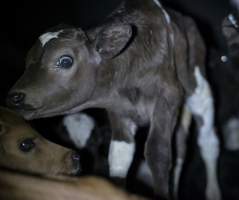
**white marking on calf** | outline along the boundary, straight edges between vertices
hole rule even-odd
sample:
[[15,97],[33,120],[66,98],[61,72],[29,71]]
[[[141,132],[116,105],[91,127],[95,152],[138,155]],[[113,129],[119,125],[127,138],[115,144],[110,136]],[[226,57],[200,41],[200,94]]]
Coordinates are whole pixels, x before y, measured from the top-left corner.
[[233,14],[229,14],[228,17],[229,20],[234,27],[238,28],[237,20],[235,18]]
[[162,11],[168,24],[170,24],[171,20],[170,17],[166,11],[162,6],[160,2],[157,0],[153,0],[154,2]]
[[60,31],[54,32],[49,32],[42,34],[39,38],[40,41],[43,47],[44,47],[46,43],[50,41],[51,39],[58,38],[58,36],[62,31],[61,29]]
[[123,178],[127,176],[127,173],[133,159],[134,154],[135,150],[135,144],[133,143],[127,143],[123,141],[111,141],[109,151],[109,162],[110,172],[110,176],[114,177],[118,177]]
[[194,115],[199,116],[202,120],[202,124],[199,128],[198,144],[199,146],[202,158],[205,164],[207,175],[206,196],[207,200],[220,200],[221,196],[217,179],[217,162],[219,154],[219,142],[214,129],[214,113],[213,100],[209,84],[206,80],[202,75],[198,66],[195,67],[194,75],[196,79],[197,86],[193,94],[187,100],[187,104]]
[[67,130],[69,134],[69,136],[73,143],[79,148],[83,148],[86,144],[95,126],[94,120],[90,117],[88,115],[80,113],[75,114],[69,115],[64,117],[63,122],[63,123]]
[[223,130],[223,135],[225,143],[225,146],[227,149],[232,151],[239,150],[239,119],[237,118],[232,118],[227,121],[228,122],[224,125]]

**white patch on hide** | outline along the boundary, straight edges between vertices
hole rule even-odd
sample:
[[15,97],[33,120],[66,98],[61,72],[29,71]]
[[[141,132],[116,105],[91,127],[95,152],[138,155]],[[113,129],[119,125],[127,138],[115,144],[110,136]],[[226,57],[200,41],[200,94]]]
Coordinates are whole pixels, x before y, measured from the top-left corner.
[[239,150],[239,119],[237,118],[231,118],[231,119],[227,121],[223,128],[223,135],[226,149],[233,151],[238,150]]
[[171,20],[170,17],[164,8],[162,7],[161,3],[157,0],[153,0],[156,5],[160,8],[161,8],[162,11],[168,24],[170,24]]
[[66,128],[70,138],[73,143],[79,148],[83,148],[86,144],[95,126],[94,120],[92,118],[85,114],[79,113],[75,114],[64,116],[63,123]]
[[54,32],[49,32],[42,34],[39,38],[40,41],[43,47],[44,47],[46,43],[50,41],[51,39],[58,38],[58,36],[62,31],[61,29],[60,31]]
[[233,14],[229,14],[228,17],[229,20],[234,27],[238,28],[238,24],[236,19],[235,18]]
[[152,188],[153,188],[153,178],[152,173],[146,161],[142,161],[138,170],[137,174],[137,178],[148,186]]
[[135,144],[133,143],[127,143],[123,141],[111,141],[109,151],[109,160],[110,176],[113,177],[118,177],[123,178],[127,176],[128,170],[130,166],[133,159],[134,154],[135,150]]
[[205,164],[207,175],[206,196],[207,200],[220,200],[221,196],[217,179],[217,162],[219,154],[219,142],[214,129],[214,113],[213,100],[211,92],[210,87],[206,79],[202,75],[198,66],[196,65],[194,75],[196,80],[197,86],[193,94],[187,100],[187,104],[189,108],[193,114],[200,117],[202,121],[202,125],[199,128],[198,141],[198,145],[199,145],[202,158]]

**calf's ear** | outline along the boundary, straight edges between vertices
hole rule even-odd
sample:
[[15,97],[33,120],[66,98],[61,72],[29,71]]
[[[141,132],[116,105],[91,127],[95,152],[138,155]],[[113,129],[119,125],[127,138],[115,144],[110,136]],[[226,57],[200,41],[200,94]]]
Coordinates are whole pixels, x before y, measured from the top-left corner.
[[101,58],[105,59],[109,59],[114,57],[118,55],[123,52],[123,50],[127,47],[131,40],[132,36],[132,26],[128,24],[119,23],[107,25],[97,34],[96,39],[95,47],[97,52],[100,54]]

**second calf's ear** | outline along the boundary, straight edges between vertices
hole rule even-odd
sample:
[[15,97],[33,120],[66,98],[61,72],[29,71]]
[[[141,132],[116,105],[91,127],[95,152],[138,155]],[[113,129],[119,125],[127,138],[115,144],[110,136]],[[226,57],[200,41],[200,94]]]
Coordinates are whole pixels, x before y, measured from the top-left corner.
[[98,34],[96,38],[96,42],[95,46],[96,50],[100,55],[102,59],[109,59],[114,57],[120,54],[127,46],[132,36],[132,29],[131,25],[127,24],[117,23],[119,24],[111,24],[104,27]]

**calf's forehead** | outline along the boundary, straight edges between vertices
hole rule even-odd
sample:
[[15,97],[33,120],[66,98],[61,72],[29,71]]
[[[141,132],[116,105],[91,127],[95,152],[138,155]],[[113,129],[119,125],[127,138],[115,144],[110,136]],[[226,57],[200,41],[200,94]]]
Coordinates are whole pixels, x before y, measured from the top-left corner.
[[55,55],[53,54],[73,54],[79,51],[85,49],[81,47],[85,46],[77,40],[73,39],[75,38],[70,38],[60,37],[59,38],[55,38],[51,40],[43,47],[37,43],[34,45],[36,46],[31,49],[28,54],[30,59],[32,57],[41,58],[41,56],[45,56],[50,57]]

